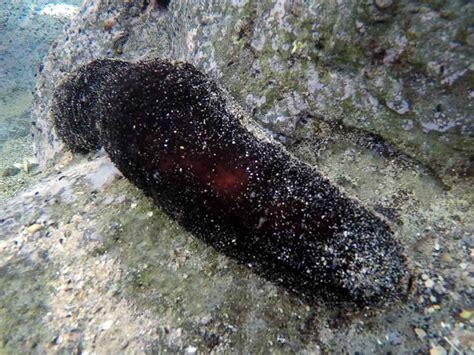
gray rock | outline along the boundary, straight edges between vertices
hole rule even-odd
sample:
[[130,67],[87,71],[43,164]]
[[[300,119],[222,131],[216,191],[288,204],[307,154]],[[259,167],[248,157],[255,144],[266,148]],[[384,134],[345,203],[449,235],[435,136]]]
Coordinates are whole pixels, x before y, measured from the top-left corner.
[[362,3],[351,0],[336,3],[319,1],[302,4],[284,4],[280,2],[224,1],[199,6],[189,1],[171,1],[168,11],[160,11],[147,15],[142,1],[88,1],[48,56],[38,83],[33,112],[37,124],[33,129],[36,151],[43,166],[54,162],[65,150],[54,133],[48,115],[50,94],[57,82],[76,67],[97,58],[110,57],[134,60],[157,57],[187,61],[198,67],[216,80],[263,125],[290,148],[303,139],[318,143],[334,136],[332,130],[321,131],[321,125],[342,126],[344,131],[355,129],[364,134],[375,134],[442,176],[449,174],[471,174],[469,156],[474,154],[472,94],[474,48],[469,44],[470,34],[466,32],[473,18],[474,4],[466,1],[434,2],[396,2],[389,6],[387,1]]
[[0,171],[0,176],[2,177],[6,177],[13,176],[17,174],[21,171],[20,169],[14,166],[10,167],[8,167],[1,170]]

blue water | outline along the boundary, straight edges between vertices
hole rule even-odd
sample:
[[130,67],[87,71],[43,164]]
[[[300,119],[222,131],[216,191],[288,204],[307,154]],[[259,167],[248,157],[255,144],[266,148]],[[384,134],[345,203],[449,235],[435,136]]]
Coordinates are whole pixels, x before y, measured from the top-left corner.
[[[47,1],[43,0],[0,0],[0,201],[4,195],[10,196],[16,191],[26,186],[31,176],[23,174],[15,166],[23,165],[25,160],[34,159],[31,143],[30,130],[31,123],[30,110],[34,89],[42,61],[54,40],[60,36],[66,23],[70,21],[71,16],[79,10],[82,0]],[[15,172],[12,176],[11,170]]]

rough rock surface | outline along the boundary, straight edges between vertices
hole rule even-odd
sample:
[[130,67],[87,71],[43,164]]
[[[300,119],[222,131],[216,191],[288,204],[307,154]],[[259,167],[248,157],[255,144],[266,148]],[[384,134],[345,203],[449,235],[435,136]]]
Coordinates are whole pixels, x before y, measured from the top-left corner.
[[407,301],[394,306],[360,310],[320,304],[307,304],[207,246],[163,215],[139,190],[117,175],[117,171],[106,157],[65,161],[55,167],[50,174],[8,203],[0,214],[0,350],[14,353],[45,352],[150,353],[154,351],[220,353],[239,351],[246,353],[273,352],[296,353],[414,353],[438,347],[450,351],[473,350],[471,298],[472,271],[470,238],[473,232],[472,214],[462,186],[447,193],[431,178],[400,168],[386,160],[356,147],[346,146],[340,153],[329,153],[320,168],[336,181],[344,179],[349,190],[361,197],[362,202],[384,211],[397,226],[401,239],[408,249],[415,268],[414,290]]
[[[221,1],[214,6],[192,6],[186,1],[171,1],[168,11],[147,13],[143,1],[88,1],[50,53],[40,78],[33,111],[35,120],[35,147],[43,166],[59,162],[40,182],[7,203],[0,214],[0,351],[23,352],[154,352],[231,352],[365,353],[470,352],[474,349],[472,296],[473,213],[472,174],[469,158],[473,145],[470,130],[472,115],[472,2],[464,1],[358,1],[320,2],[302,7],[281,2]],[[160,213],[140,192],[123,179],[114,179],[114,169],[102,156],[63,162],[65,151],[52,129],[48,107],[53,87],[73,69],[103,56],[134,60],[156,57],[187,60],[212,76],[264,126],[301,159],[318,166],[319,170],[366,206],[384,215],[391,223],[400,242],[407,248],[414,272],[413,290],[408,300],[390,308],[381,307],[361,311],[322,304],[310,305],[255,275],[199,242]]]
[[167,11],[160,10],[147,16],[144,1],[98,1],[87,1],[80,14],[70,25],[65,35],[50,54],[38,86],[35,113],[37,119],[36,148],[43,161],[48,161],[61,149],[47,118],[49,93],[57,82],[79,65],[101,57],[115,57],[131,60],[157,57],[187,61],[219,81],[264,126],[289,145],[299,143],[302,139],[321,140],[332,137],[331,129],[324,129],[324,122],[332,127],[342,125],[380,136],[443,176],[447,174],[472,174],[471,158],[474,152],[473,127],[474,34],[473,30],[474,4],[469,1],[388,1],[389,6],[377,6],[371,1],[314,2],[306,5],[288,4],[283,1],[220,1],[198,6],[187,1],[171,1]]

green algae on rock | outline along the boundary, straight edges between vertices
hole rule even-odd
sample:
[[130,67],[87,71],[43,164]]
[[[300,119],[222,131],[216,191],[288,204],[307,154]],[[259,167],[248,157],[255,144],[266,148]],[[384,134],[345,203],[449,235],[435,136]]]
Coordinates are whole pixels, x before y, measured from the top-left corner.
[[312,167],[292,157],[281,147],[250,132],[230,110],[223,94],[214,83],[190,64],[157,60],[135,63],[112,60],[97,60],[79,68],[57,87],[52,105],[56,129],[68,148],[74,151],[85,152],[104,147],[121,172],[148,195],[169,215],[198,237],[218,250],[249,266],[258,273],[308,299],[322,296],[353,301],[364,305],[397,299],[404,296],[407,290],[408,271],[402,248],[394,238],[390,226],[371,212],[343,194]]

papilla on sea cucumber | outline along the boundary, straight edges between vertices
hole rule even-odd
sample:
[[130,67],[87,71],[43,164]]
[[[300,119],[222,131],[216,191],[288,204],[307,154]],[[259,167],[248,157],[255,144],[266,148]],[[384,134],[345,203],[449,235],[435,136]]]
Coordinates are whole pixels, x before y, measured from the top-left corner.
[[216,249],[247,265],[260,274],[308,299],[326,294],[339,300],[351,300],[362,306],[399,299],[406,294],[408,274],[406,258],[389,225],[373,213],[342,193],[311,166],[292,157],[282,146],[257,137],[249,131],[229,108],[225,96],[216,84],[190,64],[156,60],[135,63],[105,59],[94,61],[68,76],[56,89],[52,103],[52,109],[56,130],[68,148],[79,153],[104,148],[123,175],[140,188],[164,211],[195,235]]

